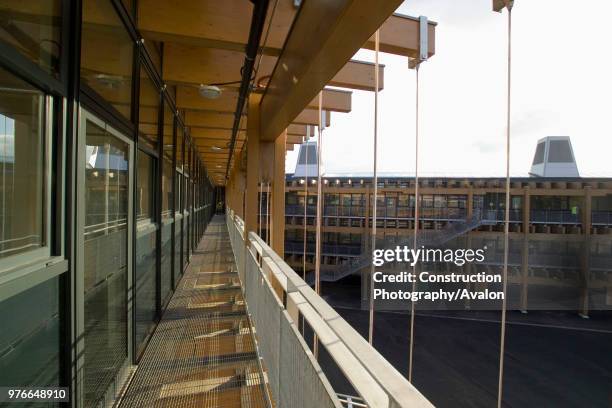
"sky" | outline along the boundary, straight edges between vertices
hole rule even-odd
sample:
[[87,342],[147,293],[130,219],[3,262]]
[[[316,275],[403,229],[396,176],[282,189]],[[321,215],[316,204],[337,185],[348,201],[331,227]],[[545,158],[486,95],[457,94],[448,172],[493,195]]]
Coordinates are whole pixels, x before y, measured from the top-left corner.
[[[612,177],[612,25],[608,21],[612,11],[612,2],[608,0],[516,0],[512,15],[512,93],[510,173],[515,176],[525,176],[529,170],[538,139],[547,136],[570,136],[580,175],[584,177]],[[491,12],[491,0],[406,0],[397,12],[414,16],[424,15],[436,22],[436,54],[420,67],[420,111],[419,174],[447,176],[505,176],[505,142],[506,114],[507,14]],[[407,58],[381,53],[378,60],[385,65],[384,89],[379,93],[378,169],[380,175],[386,172],[415,174],[415,71],[407,69]],[[323,164],[325,173],[373,172],[374,96],[373,92],[353,91],[351,113],[331,113],[331,126],[323,132]],[[294,171],[298,148],[288,153],[286,170],[290,173]],[[374,62],[374,52],[361,49],[354,58]]]

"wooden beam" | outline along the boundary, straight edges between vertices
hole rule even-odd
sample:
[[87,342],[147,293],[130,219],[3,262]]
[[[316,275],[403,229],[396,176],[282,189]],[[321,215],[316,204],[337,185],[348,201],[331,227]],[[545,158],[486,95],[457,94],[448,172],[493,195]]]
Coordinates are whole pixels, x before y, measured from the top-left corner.
[[[197,86],[179,85],[177,88],[176,102],[179,109],[197,110],[202,110],[214,112],[235,112],[238,99],[238,89],[230,87],[223,88],[220,97],[216,99],[207,99],[202,97],[199,93]],[[352,92],[348,91],[332,89],[324,89],[324,103],[323,110],[347,113],[351,111],[351,98]],[[318,109],[318,98],[314,98],[307,106],[311,109]]]
[[273,164],[273,170],[271,206],[271,219],[270,223],[271,235],[271,245],[273,250],[282,258],[284,257],[285,225],[285,166],[286,144],[286,130],[281,135],[277,137],[274,143]]
[[[164,62],[163,73],[166,80],[173,83],[186,84],[213,84],[231,82],[236,82],[236,87],[241,78],[241,70],[244,60],[244,52],[227,50],[172,43],[165,43],[164,48]],[[276,57],[265,57],[261,59],[261,64],[255,82],[271,73],[276,62]]]
[[[240,51],[244,51],[248,38],[252,12],[252,2],[241,0],[201,0],[197,1],[187,0],[177,0],[170,2],[166,0],[138,0],[139,12],[138,16],[139,28],[145,37],[166,42],[170,41]],[[276,4],[273,23],[269,25],[272,12],[275,2],[270,2],[269,10],[265,27],[271,26],[267,37],[264,52],[278,55],[288,32],[297,9],[291,0],[281,0]]]
[[[322,109],[328,111],[348,113],[352,110],[352,92],[348,91],[326,88],[323,91],[323,100]],[[308,109],[318,109],[318,98],[314,97],[307,106]]]
[[[319,126],[318,110],[312,109],[305,109],[294,119],[293,123],[307,125],[309,124]],[[325,122],[325,126],[328,127],[331,125],[330,118],[331,117],[330,112],[324,111]]]
[[[218,143],[221,141],[206,139],[196,139],[195,144],[202,152],[206,152],[210,150],[215,146],[224,148],[229,141],[223,141],[222,143]],[[241,149],[244,142],[244,140],[237,140],[235,146],[236,149],[239,150]]]
[[[230,140],[232,133],[231,129],[220,129],[210,128],[196,127],[192,127],[190,131],[191,136],[195,139],[203,139]],[[246,136],[246,132],[243,130],[238,132],[237,136],[237,140],[243,140]]]
[[[375,91],[375,85],[374,64],[367,62],[355,60],[350,60],[340,68],[328,85],[367,91]],[[384,64],[380,64],[379,77],[379,90],[384,89]]]
[[[415,58],[419,56],[419,33],[420,27],[418,18],[408,16],[396,13],[393,13],[380,28],[379,47],[380,51],[387,53]],[[428,21],[428,53],[430,57],[435,54],[435,22]],[[372,35],[363,46],[363,48],[375,50],[375,39]]]
[[290,124],[287,129],[288,135],[293,135],[306,136],[306,126],[304,125],[294,124]]
[[[174,43],[167,43],[164,47],[164,59],[163,76],[165,80],[171,83],[197,86],[201,84],[216,84],[239,81],[241,77],[240,70],[244,60],[244,53],[241,52],[178,44]],[[365,62],[353,60],[346,60],[327,81],[327,85],[355,89],[373,91],[375,85],[372,64]],[[270,76],[277,62],[277,57],[263,56],[255,82],[265,79]],[[380,78],[384,78],[384,66],[381,65]],[[235,84],[227,86],[238,86]],[[380,86],[382,90],[382,80]],[[313,97],[308,102],[312,101]]]
[[[234,116],[232,113],[222,112],[196,111],[189,110],[185,112],[185,125],[195,130],[197,128],[203,128],[223,130],[231,130],[233,125],[233,120]],[[295,118],[295,123],[302,124],[307,124],[318,125],[318,110],[310,109],[305,109],[302,113]],[[247,117],[244,116],[239,128],[243,131],[247,128]],[[326,126],[330,126],[330,112],[325,112]],[[151,123],[146,120],[152,120],[150,115],[142,118],[143,123]]]
[[[252,4],[241,0],[220,1],[216,0],[176,0],[172,2],[165,0],[139,0],[139,28],[145,38],[167,43],[171,42],[237,51],[244,51],[248,37]],[[415,18],[394,13],[381,26],[380,51],[399,55],[414,57],[418,48],[418,40],[410,36],[419,25]],[[279,55],[286,37],[297,11],[291,0],[280,0],[274,12],[274,20],[271,26],[263,52],[268,55]],[[362,47],[373,49],[373,38],[370,38]],[[433,54],[432,44],[429,49]],[[272,14],[269,10],[268,20]],[[265,24],[266,28],[270,21]]]
[[[330,2],[325,0],[310,0],[302,3],[277,65],[286,69],[277,69],[269,80],[268,91],[273,88],[274,92],[265,92],[261,104],[261,139],[266,140],[274,140],[324,87],[329,83],[359,49],[393,12],[401,4],[401,0],[379,0],[373,8],[371,2],[346,0]],[[313,30],[313,25],[320,29]]]
[[[199,127],[215,129],[232,129],[234,119],[234,115],[230,113],[216,113],[196,111],[185,111],[185,125],[189,127]],[[240,127],[241,131],[246,129],[246,117],[241,122]]]
[[303,143],[303,137],[299,136],[289,135],[287,135],[287,143],[290,144],[299,144]]

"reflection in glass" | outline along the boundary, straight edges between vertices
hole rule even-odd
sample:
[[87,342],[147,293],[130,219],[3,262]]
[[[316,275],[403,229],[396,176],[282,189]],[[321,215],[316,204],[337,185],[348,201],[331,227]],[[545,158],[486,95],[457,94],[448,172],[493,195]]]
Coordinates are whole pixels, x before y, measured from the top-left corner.
[[174,173],[172,167],[172,161],[170,160],[164,154],[164,161],[162,179],[162,218],[171,218],[172,216],[173,203],[172,178]]
[[162,303],[165,304],[172,290],[172,239],[172,223],[167,223],[162,226],[161,237],[162,252],[161,265],[161,289],[160,287]]
[[127,279],[128,193],[128,162],[129,146],[100,127],[88,121],[86,127],[85,199],[84,272],[85,333],[84,374],[85,406],[95,407],[104,397],[106,391],[114,382],[127,356]]
[[141,68],[140,75],[140,81],[139,90],[140,94],[139,105],[139,143],[155,150],[157,146],[158,138],[158,122],[160,99],[159,91],[144,68]]
[[179,222],[175,222],[175,228],[174,251],[174,277],[176,283],[180,277],[182,273],[182,238],[181,240],[182,234],[182,220],[177,221]]
[[[182,274],[184,244],[182,239],[184,224],[182,217],[178,222],[175,222],[175,240],[174,244],[175,256],[175,263],[174,268],[175,282],[178,281],[178,277]],[[183,215],[183,192],[184,188],[183,181],[183,176],[179,172],[175,172],[177,190],[175,197],[175,211],[179,214]]]
[[162,224],[161,239],[161,296],[163,304],[171,290],[172,276],[172,250],[173,252],[172,243],[172,229],[173,223],[167,221],[170,219],[166,219]]
[[87,85],[115,107],[119,112],[129,120],[131,115],[131,100],[132,86],[131,82],[134,45],[128,33],[113,7],[112,2],[105,0],[84,0],[82,8],[81,69],[81,82]]
[[[4,386],[32,387],[59,386],[60,347],[59,288],[59,277],[54,277],[36,286],[0,302],[0,319],[2,326],[0,333],[0,383]],[[28,318],[15,318],[15,316],[23,316]]]
[[146,153],[139,151],[137,159],[138,163],[137,178],[137,200],[136,204],[137,226],[135,282],[136,293],[135,297],[136,331],[136,344],[142,347],[146,338],[152,330],[156,315],[156,229],[145,228],[152,225],[154,186],[153,182],[154,174],[154,160]]
[[161,296],[163,304],[171,290],[173,264],[172,266],[172,253],[173,249],[172,245],[173,217],[173,178],[174,170],[173,166],[174,132],[174,115],[168,104],[165,104],[164,115],[163,148],[163,163],[161,209],[162,216],[161,247]]
[[0,83],[3,89],[0,94],[0,258],[22,253],[45,245],[44,234],[44,226],[45,190],[44,185],[45,173],[44,169],[45,125],[44,113],[45,109],[45,99],[44,94],[0,68]]
[[176,167],[181,170],[184,162],[183,152],[184,136],[184,130],[180,125],[178,128],[177,138],[176,155]]
[[137,176],[138,180],[137,185],[137,191],[136,212],[137,220],[150,220],[153,214],[154,182],[154,161],[149,155],[139,150],[137,160],[138,165]]
[[60,31],[62,23],[61,18],[62,4],[61,0],[54,0],[33,2],[13,0],[8,0],[0,2],[0,41],[7,43],[44,70],[54,76],[59,78],[61,49],[61,38]]

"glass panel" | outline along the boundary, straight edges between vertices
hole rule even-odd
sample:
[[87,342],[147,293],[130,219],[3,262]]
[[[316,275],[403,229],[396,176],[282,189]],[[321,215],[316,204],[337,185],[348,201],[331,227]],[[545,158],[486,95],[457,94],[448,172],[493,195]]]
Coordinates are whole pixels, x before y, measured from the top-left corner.
[[573,161],[569,143],[566,141],[554,141],[554,140],[550,142],[549,161],[557,163],[560,162],[571,162]]
[[174,250],[175,254],[174,255],[174,267],[173,274],[174,272],[175,282],[176,282],[182,272],[182,239],[181,241],[182,233],[182,220],[175,223],[175,231]]
[[176,153],[176,158],[177,168],[182,169],[183,161],[183,147],[184,139],[183,141],[184,130],[183,128],[179,126],[177,130],[177,132],[178,130],[176,144],[177,142]]
[[161,289],[160,287],[162,303],[166,302],[167,298],[171,291],[172,275],[172,229],[173,223],[169,223],[162,226],[161,239],[162,250],[161,255]]
[[[183,262],[183,269],[181,269],[181,276],[184,268],[187,265],[189,256],[189,240],[188,240],[190,216],[185,216],[182,221],[182,240]],[[182,200],[183,198],[183,208],[185,212],[189,210],[188,205],[188,200],[189,192],[188,188],[189,184],[189,180],[187,177],[183,177],[183,183],[182,185],[184,190]]]
[[185,141],[184,152],[184,172],[187,176],[191,174],[191,149],[190,145],[186,142]]
[[[173,185],[173,176],[175,172],[173,164],[174,134],[174,123],[175,117],[167,102],[164,105],[163,151],[162,199],[162,219],[166,221],[162,227],[161,276],[161,284],[162,300],[165,300],[172,287],[172,282],[173,266],[172,262],[173,242],[172,238],[173,232],[173,228],[177,228],[175,224],[166,222],[173,217],[174,198]],[[174,247],[178,244],[174,242]]]
[[0,41],[7,43],[44,70],[57,78],[60,71],[61,37],[60,29],[62,24],[61,15],[61,0],[38,1],[34,2],[11,0],[5,0],[0,3],[0,14],[2,18],[0,25]]
[[175,173],[176,180],[175,181],[177,189],[175,197],[175,211],[178,213],[182,213],[182,209],[181,194],[183,189],[182,188],[182,176],[180,173],[176,172]]
[[[186,216],[183,220],[183,254],[184,258],[183,269],[187,265],[189,258],[189,249],[190,251],[189,244],[189,226],[190,216]],[[183,270],[181,270],[181,275],[183,272]]]
[[135,307],[136,333],[136,344],[142,347],[144,341],[150,333],[154,326],[156,311],[156,231],[153,231],[138,237],[136,241],[136,264],[135,275],[136,297]]
[[174,126],[174,115],[166,102],[164,112],[163,145],[163,155],[164,163],[163,168],[162,191],[162,217],[172,216],[171,212],[173,208],[173,193],[172,178],[174,173],[173,164],[174,135],[173,130]]
[[112,2],[105,0],[84,0],[82,8],[81,78],[83,82],[110,103],[124,116],[129,120],[131,116],[132,70],[134,44],[112,5]]
[[139,143],[146,145],[152,149],[156,149],[158,140],[158,122],[159,116],[160,94],[158,89],[144,68],[140,71],[140,85],[139,116]]
[[85,209],[84,285],[85,319],[85,342],[84,373],[85,407],[96,406],[104,397],[106,391],[113,383],[127,356],[127,269],[128,256],[127,252],[128,222],[128,162],[129,146],[88,120],[86,128]]
[[153,203],[155,187],[154,186],[154,174],[155,168],[154,163],[154,159],[146,153],[139,151],[138,154],[137,188],[136,207],[136,212],[137,220],[152,219],[154,205]]
[[45,98],[43,94],[0,68],[0,83],[3,89],[0,95],[0,246],[0,258],[21,253],[45,245],[45,229],[44,204],[45,190],[44,186],[45,172],[44,148],[45,128],[44,112]]
[[[0,319],[2,326],[0,333],[0,383],[4,386],[35,387],[60,386],[60,328],[59,305],[59,277],[55,277],[36,286],[0,302]],[[23,318],[14,318],[19,315]]]
[[[184,225],[184,220],[182,219],[177,223],[175,225],[175,265],[174,269],[175,283],[182,272],[183,259],[182,257],[184,245],[182,238]],[[179,172],[175,172],[177,190],[176,195],[175,211],[180,214],[182,214],[182,196],[184,188],[183,183],[183,177]]]
[[[136,298],[135,306],[136,316],[136,344],[142,344],[152,329],[155,318],[156,305],[156,233],[155,229],[145,234],[138,233],[136,244],[136,263],[135,276]],[[155,188],[153,181],[155,168],[154,159],[145,153],[139,151],[138,156],[136,212],[139,224],[138,229],[149,224],[153,215],[153,200]]]
[[164,158],[163,172],[162,181],[162,217],[165,218],[172,216],[173,193],[172,195],[172,177],[173,173],[172,168],[172,162],[165,157]]

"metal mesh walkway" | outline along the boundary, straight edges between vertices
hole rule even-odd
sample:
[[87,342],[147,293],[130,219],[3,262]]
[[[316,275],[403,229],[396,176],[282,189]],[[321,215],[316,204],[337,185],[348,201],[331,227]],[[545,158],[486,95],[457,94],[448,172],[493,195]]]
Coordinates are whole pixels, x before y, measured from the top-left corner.
[[216,216],[209,225],[203,238],[193,255],[189,266],[170,302],[140,362],[132,380],[120,404],[121,408],[144,407],[265,407],[264,384],[259,368],[252,330],[246,315],[244,303],[227,230],[222,216]]

